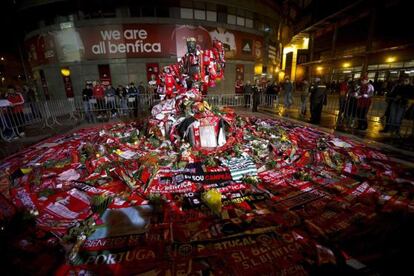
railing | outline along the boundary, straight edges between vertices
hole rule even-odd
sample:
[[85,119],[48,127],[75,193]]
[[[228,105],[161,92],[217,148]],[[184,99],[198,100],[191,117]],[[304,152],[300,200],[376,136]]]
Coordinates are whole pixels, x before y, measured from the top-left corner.
[[[160,101],[152,94],[139,94],[141,95],[120,98],[116,96],[101,98],[102,99],[93,98],[86,100],[79,98],[74,98],[31,103],[25,103],[22,108],[17,110],[12,107],[0,107],[0,138],[9,142],[12,138],[22,136],[25,127],[37,124],[43,128],[47,127],[51,128],[57,125],[61,125],[65,120],[76,121],[84,120],[90,123],[95,123],[101,120],[110,120],[114,118],[127,119],[137,118],[140,114],[149,112],[152,107]],[[344,124],[350,127],[354,126],[358,119],[358,111],[352,109],[352,105],[350,101],[345,101],[340,112],[340,100],[338,95],[329,95],[327,99],[327,104],[323,107],[322,112],[334,116],[336,125]],[[251,108],[253,104],[253,95],[247,95],[223,94],[217,95],[210,95],[205,96],[205,100],[209,102],[212,106],[246,107]],[[379,122],[384,114],[387,107],[384,97],[373,97],[367,116],[368,120],[372,121]],[[281,110],[285,103],[284,93],[278,96],[274,95],[260,95],[259,100],[259,107],[276,110]],[[306,97],[306,104],[302,106],[301,95],[294,94],[291,100],[291,104],[285,108],[292,112],[296,112],[300,114],[302,108],[306,107],[308,114],[310,110],[309,97]],[[401,135],[411,135],[413,130],[413,120],[403,120],[401,126]]]
[[[368,122],[380,122],[385,125],[385,117],[388,105],[384,97],[371,97],[371,103],[367,112],[360,108],[357,108],[356,100],[349,97],[342,99],[337,95],[328,95],[326,103],[322,108],[322,112],[334,116],[336,126],[343,126],[349,128],[353,128],[363,121],[365,111],[367,120]],[[285,98],[283,93],[280,95],[261,95],[260,100],[260,107],[277,111],[283,107],[288,110],[297,112],[299,116],[305,108],[308,114],[310,114],[310,104],[309,97],[306,97],[305,105],[302,105],[301,95],[295,94],[290,99],[291,104],[285,104]],[[403,118],[401,124],[393,122],[388,122],[389,129],[399,130],[399,134],[403,136],[408,136],[413,135],[414,125],[414,121]]]
[[210,105],[215,106],[224,106],[237,107],[241,107],[246,106],[246,107],[250,106],[251,101],[250,100],[250,95],[246,95],[226,94],[223,94],[219,95],[209,95],[205,96],[205,100],[209,102]]
[[0,106],[0,137],[2,140],[9,141],[16,139],[24,135],[24,131],[25,127],[36,125],[43,128],[47,127],[51,128],[56,125],[60,125],[66,120],[76,121],[85,120],[90,123],[96,123],[99,119],[108,120],[115,118],[121,118],[130,119],[138,117],[139,114],[149,111],[152,106],[156,104],[159,100],[154,97],[154,95],[144,94],[136,96],[122,98],[116,97],[107,97],[99,99],[93,98],[89,99],[75,98],[26,103],[18,106]]

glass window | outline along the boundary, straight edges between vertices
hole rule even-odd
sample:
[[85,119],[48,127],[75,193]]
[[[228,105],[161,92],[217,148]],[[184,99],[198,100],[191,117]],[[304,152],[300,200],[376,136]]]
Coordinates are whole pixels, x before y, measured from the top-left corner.
[[404,67],[414,67],[414,60],[412,60],[404,63]]
[[226,13],[218,12],[217,17],[217,22],[220,23],[227,23],[227,15]]
[[242,26],[246,25],[245,24],[245,19],[246,18],[237,16],[236,23],[237,21],[237,25]]
[[236,22],[236,16],[234,15],[229,14],[228,16],[227,14],[227,23],[230,24],[234,24],[235,26]]
[[391,66],[388,64],[381,64],[377,67],[380,69],[387,69]]
[[217,5],[217,22],[220,23],[227,23],[227,7],[222,5]]
[[253,21],[254,20],[247,18],[246,17],[245,26],[249,28],[253,28]]
[[186,19],[193,19],[193,9],[183,8],[181,8],[181,18]]
[[206,18],[206,14],[205,10],[199,10],[195,9],[194,12],[194,19],[205,20]]
[[217,21],[217,13],[214,11],[208,11],[206,12],[207,16],[207,20],[210,21]]
[[402,68],[403,66],[403,62],[394,62],[396,63],[391,63],[390,66],[390,68]]
[[366,69],[371,70],[376,70],[378,67],[378,65],[368,65],[368,68]]

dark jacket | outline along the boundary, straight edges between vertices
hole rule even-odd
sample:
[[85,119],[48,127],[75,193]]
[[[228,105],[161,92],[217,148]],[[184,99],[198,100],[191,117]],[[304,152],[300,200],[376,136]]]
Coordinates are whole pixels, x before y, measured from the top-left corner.
[[310,100],[311,102],[316,104],[321,103],[326,104],[326,100],[327,94],[326,96],[327,90],[326,85],[320,84],[315,84],[317,85],[313,85],[310,91]]
[[126,97],[127,93],[126,89],[123,87],[122,88],[118,87],[116,90],[116,95],[119,97]]
[[93,90],[90,88],[84,88],[82,92],[83,100],[84,101],[89,101],[89,100],[93,95]]
[[246,84],[243,88],[244,95],[245,94],[252,94],[253,92],[253,86],[250,84]]
[[402,106],[407,106],[408,104],[408,100],[413,98],[414,96],[414,88],[412,85],[408,84],[409,85],[400,85],[395,88],[393,92],[394,92],[394,96],[393,101],[399,105]]

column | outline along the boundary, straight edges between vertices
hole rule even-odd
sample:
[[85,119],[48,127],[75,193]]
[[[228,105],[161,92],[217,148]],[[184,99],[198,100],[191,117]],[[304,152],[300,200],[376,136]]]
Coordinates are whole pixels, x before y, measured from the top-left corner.
[[376,14],[377,12],[375,6],[373,9],[372,7],[370,14],[370,18],[368,34],[367,40],[366,47],[365,55],[362,69],[361,76],[365,75],[367,73],[368,63],[368,52],[372,50],[372,44],[374,36],[376,20]]

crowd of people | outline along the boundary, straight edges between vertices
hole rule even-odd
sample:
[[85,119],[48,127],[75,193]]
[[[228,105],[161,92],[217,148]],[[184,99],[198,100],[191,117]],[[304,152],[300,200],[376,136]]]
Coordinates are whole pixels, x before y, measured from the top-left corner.
[[[116,117],[119,115],[127,115],[131,112],[136,117],[139,111],[140,101],[139,95],[145,94],[149,94],[156,98],[157,97],[156,88],[156,83],[151,79],[146,86],[142,80],[137,87],[133,81],[127,85],[119,85],[115,87],[110,84],[104,85],[98,81],[90,82],[86,82],[85,87],[82,91],[82,98],[85,115],[85,119],[90,123],[94,123],[98,119],[105,118],[109,109],[111,117]],[[119,111],[122,114],[118,114],[118,109]]]
[[287,76],[280,84],[275,81],[267,81],[263,79],[258,79],[252,84],[248,80],[244,85],[239,78],[235,84],[235,94],[243,93],[245,98],[245,107],[250,106],[250,94],[253,98],[252,109],[255,113],[262,95],[268,95],[273,96],[272,100],[277,101],[272,105],[279,106],[279,99],[283,99],[283,107],[290,108],[293,103],[293,94],[298,93],[300,97],[300,118],[306,118],[308,102],[310,107],[310,122],[316,124],[320,123],[323,106],[327,104],[327,94],[337,94],[339,98],[338,115],[338,125],[343,127],[361,130],[366,130],[368,127],[368,112],[371,106],[373,96],[385,93],[384,99],[386,103],[385,113],[382,117],[382,121],[385,127],[381,132],[391,132],[392,134],[399,135],[402,121],[405,118],[412,120],[414,116],[414,88],[408,76],[402,75],[398,82],[387,82],[387,85],[393,84],[392,88],[386,88],[390,91],[380,90],[383,92],[378,92],[378,82],[369,81],[367,77],[353,80],[347,79],[339,82],[323,83],[320,78],[314,78],[311,84],[306,80],[293,84]]
[[[338,117],[338,125],[343,127],[364,130],[368,129],[368,120],[367,115],[372,103],[372,97],[379,94],[374,82],[370,81],[366,78],[354,80],[346,79],[342,81],[323,84],[320,78],[314,78],[311,84],[306,80],[294,83],[287,77],[281,82],[267,80],[263,78],[244,82],[239,77],[235,84],[235,93],[244,95],[244,107],[252,107],[252,112],[257,112],[262,95],[269,95],[273,106],[279,106],[279,99],[283,101],[283,106],[288,109],[292,106],[294,93],[298,93],[300,100],[300,116],[303,120],[307,114],[308,100],[310,108],[310,122],[316,124],[320,123],[323,106],[327,104],[327,95],[335,93],[339,96]],[[146,94],[156,99],[160,97],[159,90],[161,85],[154,74],[148,83],[141,81],[137,86],[132,82],[127,85],[119,85],[115,87],[111,85],[104,85],[98,81],[87,82],[82,92],[83,108],[87,122],[94,123],[98,119],[123,115],[138,115],[141,98],[137,95]],[[25,135],[24,129],[25,115],[23,111],[24,104],[37,102],[38,98],[34,88],[27,86],[19,87],[9,86],[7,91],[0,92],[1,123],[2,137],[8,140],[13,140]],[[401,124],[404,118],[414,119],[414,87],[410,82],[409,77],[403,75],[389,90],[384,97],[386,108],[381,118],[384,128],[381,132],[399,135]],[[41,116],[40,112],[34,112],[35,105],[30,107],[36,116]]]
[[[26,119],[23,108],[25,103],[32,103],[36,101],[36,96],[35,92],[33,88],[25,85],[23,88],[9,85],[6,91],[0,91],[0,130],[2,133],[3,138],[9,141],[17,139],[21,137],[25,136],[24,127],[24,123]],[[34,114],[39,115],[38,112],[34,112]],[[33,109],[33,106],[30,107]]]

